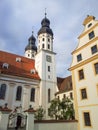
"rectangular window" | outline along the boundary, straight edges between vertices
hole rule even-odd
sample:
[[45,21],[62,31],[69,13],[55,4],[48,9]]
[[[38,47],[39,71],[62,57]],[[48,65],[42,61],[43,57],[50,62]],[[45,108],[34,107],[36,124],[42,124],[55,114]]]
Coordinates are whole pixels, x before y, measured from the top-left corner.
[[83,113],[84,115],[84,122],[85,126],[91,126],[90,116],[89,112],[85,112]]
[[50,99],[51,91],[49,87],[48,92],[48,102],[49,104],[51,100]]
[[50,79],[50,75],[48,75],[48,79]]
[[46,56],[46,61],[48,62],[52,62],[52,60],[51,56],[47,55]]
[[84,73],[83,69],[82,69],[78,71],[79,75],[79,80],[80,80],[84,79]]
[[98,73],[98,63],[96,63],[94,64],[95,72],[97,75]]
[[70,98],[73,99],[73,94],[74,93],[70,92]]
[[48,66],[48,72],[50,72],[50,66]]
[[42,48],[44,48],[44,44],[42,44]]
[[92,54],[96,53],[98,50],[97,49],[97,45],[95,45],[91,47],[91,50]]
[[86,88],[82,89],[81,90],[81,98],[83,99],[87,99],[87,97]]
[[82,55],[80,54],[78,55],[77,56],[77,60],[78,62],[82,60]]
[[66,94],[63,94],[63,98],[65,99],[66,98]]
[[89,39],[93,39],[91,38],[95,37],[94,31],[91,32],[87,35],[89,35]]

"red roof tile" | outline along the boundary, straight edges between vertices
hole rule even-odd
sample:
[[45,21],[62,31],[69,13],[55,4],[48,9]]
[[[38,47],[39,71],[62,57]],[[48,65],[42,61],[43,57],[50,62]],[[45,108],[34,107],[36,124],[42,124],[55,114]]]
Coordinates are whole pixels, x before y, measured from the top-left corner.
[[[40,78],[37,72],[33,74],[30,73],[31,69],[34,69],[35,71],[35,60],[20,56],[20,55],[13,54],[6,52],[0,51],[0,73],[6,74],[9,75],[22,77],[36,79],[40,80]],[[8,69],[4,68],[2,68],[2,65],[5,63],[9,64],[9,65]],[[21,61],[19,62],[16,61],[16,58],[19,58],[17,57],[21,58]]]
[[57,77],[57,85],[60,93],[61,92],[65,92],[69,91],[73,89],[72,86],[72,78],[73,77],[69,76],[65,78],[63,78]]

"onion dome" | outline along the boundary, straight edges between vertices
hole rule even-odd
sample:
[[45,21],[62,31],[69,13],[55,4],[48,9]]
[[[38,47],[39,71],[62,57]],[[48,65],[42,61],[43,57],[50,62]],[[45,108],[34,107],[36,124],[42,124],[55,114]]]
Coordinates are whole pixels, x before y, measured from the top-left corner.
[[50,27],[50,23],[49,19],[46,18],[46,14],[45,17],[42,21],[41,24],[42,26],[38,32],[38,36],[39,35],[43,33],[45,33],[49,34],[53,36],[53,33],[51,28]]
[[33,33],[32,31],[32,35],[28,40],[28,44],[25,48],[25,51],[29,50],[33,50],[37,52],[37,48],[35,43],[36,41],[35,36],[34,38]]

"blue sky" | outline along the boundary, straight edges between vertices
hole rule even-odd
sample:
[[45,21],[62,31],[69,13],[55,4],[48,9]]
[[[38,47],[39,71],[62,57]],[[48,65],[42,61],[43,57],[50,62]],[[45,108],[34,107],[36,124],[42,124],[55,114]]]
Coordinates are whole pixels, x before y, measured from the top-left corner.
[[7,51],[13,53],[18,54],[23,56],[25,47],[28,43],[28,39],[31,35],[33,29],[35,37],[37,37],[37,33],[39,30],[41,26],[41,21],[44,17],[45,7],[47,10],[47,19],[48,17],[52,25],[50,25],[53,31],[54,35],[54,51],[57,53],[56,58],[56,64],[57,76],[64,77],[70,75],[70,72],[67,70],[70,66],[72,60],[72,56],[71,53],[76,47],[78,43],[78,36],[82,33],[83,29],[83,25],[82,24],[87,15],[91,15],[95,16],[98,21],[98,0],[0,0],[0,50]]

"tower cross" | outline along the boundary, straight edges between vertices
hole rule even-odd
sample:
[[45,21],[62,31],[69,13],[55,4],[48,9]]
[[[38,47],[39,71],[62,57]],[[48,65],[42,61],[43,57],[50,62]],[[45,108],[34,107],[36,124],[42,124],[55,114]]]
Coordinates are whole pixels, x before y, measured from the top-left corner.
[[47,14],[46,11],[46,7],[45,9],[45,18]]

